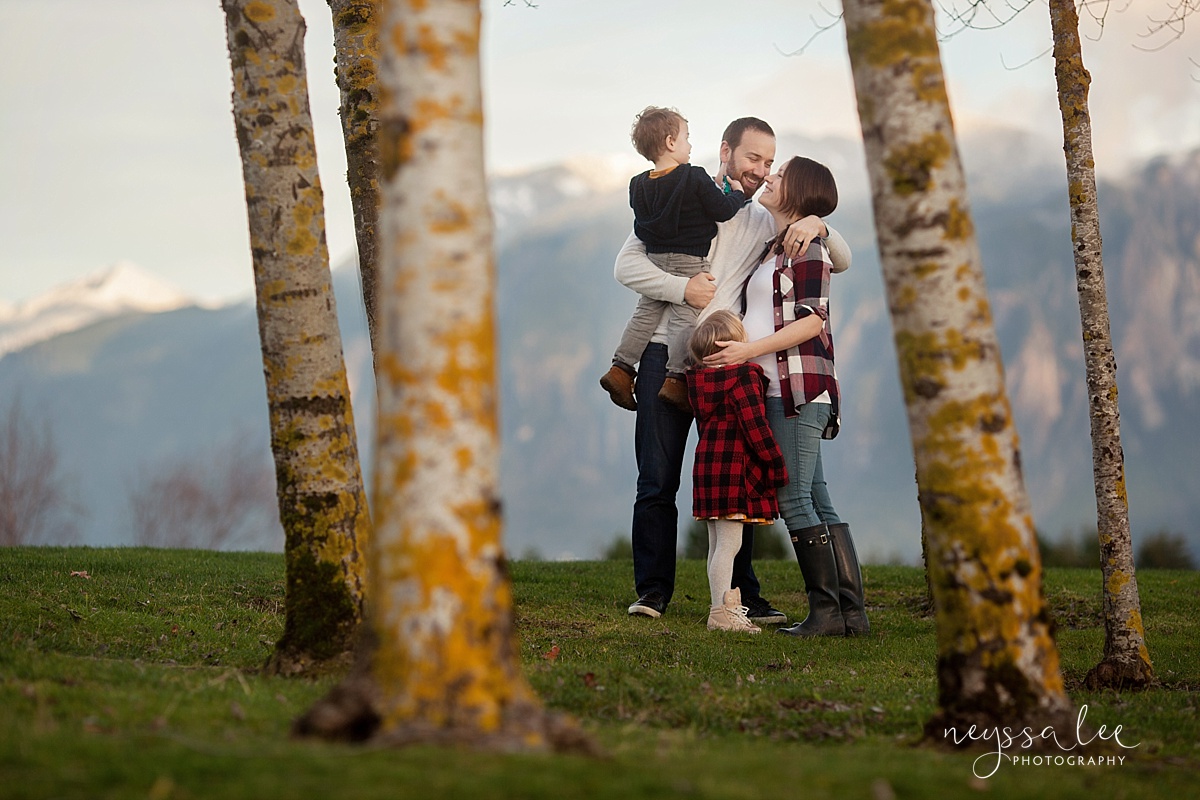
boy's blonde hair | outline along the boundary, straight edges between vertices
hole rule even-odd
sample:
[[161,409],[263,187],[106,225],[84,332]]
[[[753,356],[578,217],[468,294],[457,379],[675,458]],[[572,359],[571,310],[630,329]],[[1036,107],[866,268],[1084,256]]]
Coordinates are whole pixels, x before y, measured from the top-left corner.
[[696,365],[702,364],[705,357],[721,349],[715,343],[719,341],[747,341],[747,335],[741,319],[735,314],[726,310],[717,310],[698,323],[689,340],[689,355]]
[[649,106],[636,116],[630,135],[637,152],[650,161],[656,161],[666,149],[666,140],[668,136],[677,137],[683,124],[688,121],[675,109]]

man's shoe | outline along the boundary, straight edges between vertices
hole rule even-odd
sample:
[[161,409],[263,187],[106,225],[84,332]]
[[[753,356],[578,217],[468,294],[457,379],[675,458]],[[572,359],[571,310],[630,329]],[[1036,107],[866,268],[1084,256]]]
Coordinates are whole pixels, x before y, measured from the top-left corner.
[[675,377],[667,377],[664,382],[657,396],[659,400],[676,409],[689,414],[694,413],[690,403],[686,381]]
[[667,604],[662,594],[657,591],[649,591],[628,607],[628,614],[632,616],[639,615],[655,618],[659,617],[665,612]]
[[787,616],[782,612],[772,607],[762,596],[745,601],[748,611],[747,616],[749,620],[761,626],[772,625],[782,625],[788,622]]
[[614,364],[600,380],[600,384],[608,393],[613,403],[624,409],[636,411],[637,405],[634,393],[634,383],[635,375],[621,365]]

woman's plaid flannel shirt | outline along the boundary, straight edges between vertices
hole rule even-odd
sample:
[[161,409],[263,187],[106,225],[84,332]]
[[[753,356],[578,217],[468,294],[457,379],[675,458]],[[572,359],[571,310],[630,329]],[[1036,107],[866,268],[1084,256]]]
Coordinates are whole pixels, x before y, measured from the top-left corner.
[[[805,254],[797,259],[788,259],[772,239],[764,249],[760,269],[768,267],[767,255],[774,250],[773,281],[773,303],[774,327],[777,331],[794,321],[816,313],[825,322],[819,336],[776,354],[785,416],[795,416],[800,405],[813,400],[827,391],[832,405],[830,421],[822,433],[824,439],[833,439],[840,430],[840,390],[835,370],[833,341],[829,319],[828,302],[831,268],[829,251],[822,237],[813,240]],[[745,313],[746,295],[743,287],[741,312]]]

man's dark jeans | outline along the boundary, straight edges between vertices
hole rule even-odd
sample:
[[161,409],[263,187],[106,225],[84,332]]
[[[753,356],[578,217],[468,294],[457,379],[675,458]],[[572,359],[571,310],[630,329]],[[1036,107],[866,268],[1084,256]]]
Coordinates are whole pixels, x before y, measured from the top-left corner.
[[[639,474],[633,514],[632,531],[635,589],[639,597],[653,591],[659,591],[667,603],[672,599],[675,581],[678,523],[676,499],[692,417],[660,401],[657,395],[666,376],[667,346],[651,342],[644,351],[638,370],[635,391],[638,407],[636,414],[635,449]],[[759,597],[761,587],[752,569],[753,525],[744,527],[742,547],[734,561],[732,587],[741,589],[743,605]]]

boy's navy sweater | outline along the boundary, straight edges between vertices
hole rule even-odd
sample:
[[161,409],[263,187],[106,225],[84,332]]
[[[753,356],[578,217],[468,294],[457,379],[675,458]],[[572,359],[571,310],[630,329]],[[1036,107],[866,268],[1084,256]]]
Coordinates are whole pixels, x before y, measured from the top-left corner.
[[703,257],[708,255],[711,242],[718,232],[716,223],[731,219],[746,202],[744,192],[736,191],[725,194],[713,181],[703,168],[683,163],[660,177],[650,178],[650,171],[635,176],[630,183],[630,203],[635,215],[634,231],[637,237],[644,242],[648,253],[678,253]]

